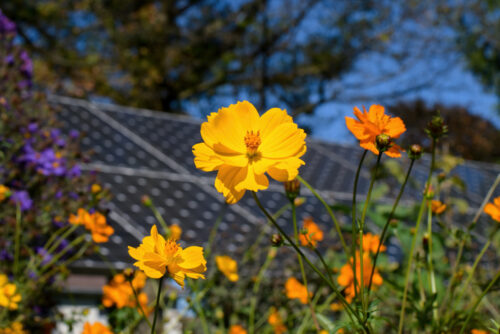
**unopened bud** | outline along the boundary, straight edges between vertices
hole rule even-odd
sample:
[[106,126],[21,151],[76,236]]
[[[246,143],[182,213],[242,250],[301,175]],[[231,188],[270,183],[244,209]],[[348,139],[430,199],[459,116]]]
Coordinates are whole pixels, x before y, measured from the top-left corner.
[[283,236],[282,238],[281,234],[273,234],[271,238],[271,242],[274,247],[279,247],[283,245]]
[[224,313],[222,309],[221,308],[217,308],[215,313],[215,317],[218,319],[223,319],[224,317]]
[[422,152],[423,151],[421,146],[417,144],[412,144],[408,153],[410,159],[415,160],[417,160],[421,158]]
[[439,173],[437,179],[438,177],[438,182],[440,183],[444,181],[446,178],[446,174],[444,172],[440,172],[442,173]]
[[143,197],[142,195],[141,201],[143,205],[147,207],[151,207],[152,205],[152,201],[150,197],[146,195],[144,195]]
[[437,140],[442,137],[446,135],[448,131],[448,128],[439,112],[437,112],[432,118],[427,127],[426,132],[432,139]]
[[423,248],[426,253],[429,251],[429,236],[428,234],[424,234],[423,239],[422,237],[422,242]]
[[393,218],[394,219],[389,220],[391,221],[389,222],[391,227],[395,228],[397,227],[399,222],[398,220]]
[[416,229],[413,227],[414,228],[410,228],[410,234],[413,235],[416,233]]
[[392,140],[390,136],[386,134],[380,134],[376,136],[376,144],[377,148],[381,153],[387,151],[393,144]]
[[291,201],[295,200],[298,196],[300,192],[300,181],[297,179],[292,179],[294,180],[284,182],[284,186],[286,194],[286,195]]
[[306,198],[302,197],[297,197],[294,201],[295,206],[297,207],[302,205],[306,202]]

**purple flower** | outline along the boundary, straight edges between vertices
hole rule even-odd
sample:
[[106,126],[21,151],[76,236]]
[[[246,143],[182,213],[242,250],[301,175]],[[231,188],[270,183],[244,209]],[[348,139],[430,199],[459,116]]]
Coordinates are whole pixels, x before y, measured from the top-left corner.
[[36,152],[30,144],[27,142],[24,146],[24,154],[20,158],[20,162],[25,162],[29,164],[34,165],[38,173],[45,175],[53,175],[60,176],[66,173],[65,159],[60,156],[60,154],[54,152],[53,148],[48,148],[40,152]]
[[25,211],[31,209],[33,202],[30,197],[28,193],[28,192],[23,190],[19,191],[14,190],[10,198],[11,201],[17,205],[21,205],[20,206],[21,211]]
[[14,257],[13,256],[7,249],[4,249],[0,250],[0,260],[5,261],[13,261]]
[[60,190],[58,190],[55,195],[56,200],[57,199],[61,199],[63,196],[63,192]]
[[28,54],[24,49],[20,54],[21,66],[20,70],[22,74],[26,76],[27,78],[31,79],[33,74],[33,64],[31,59]]
[[80,166],[77,164],[74,165],[74,166],[67,171],[67,176],[71,178],[80,177],[82,173],[81,170]]
[[39,127],[37,123],[33,122],[29,124],[27,128],[28,132],[33,133],[37,131]]
[[79,137],[80,133],[78,130],[74,129],[72,129],[69,133],[70,138],[74,139]]
[[14,64],[15,58],[14,60],[14,55],[12,54],[8,54],[5,58],[4,60],[6,65],[10,66]]
[[0,9],[0,36],[3,35],[10,35],[11,33],[13,36],[16,32],[16,26],[14,22],[13,22],[4,15]]
[[48,253],[46,249],[42,247],[38,247],[36,250],[38,255],[42,258],[42,260],[41,264],[44,265],[48,264],[52,259],[54,257],[49,253]]

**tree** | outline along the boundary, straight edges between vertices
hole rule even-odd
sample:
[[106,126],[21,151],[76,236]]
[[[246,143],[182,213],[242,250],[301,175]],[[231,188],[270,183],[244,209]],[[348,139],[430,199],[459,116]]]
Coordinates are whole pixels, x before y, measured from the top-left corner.
[[423,100],[419,100],[412,102],[401,102],[387,108],[389,112],[404,119],[407,130],[399,143],[406,148],[415,143],[423,145],[429,152],[430,148],[430,141],[424,131],[433,114],[438,110],[444,118],[449,130],[448,136],[441,141],[442,149],[455,155],[458,155],[466,159],[494,162],[500,161],[500,131],[489,121],[478,115],[471,114],[468,110],[462,107],[458,106],[447,107],[438,103],[429,107]]

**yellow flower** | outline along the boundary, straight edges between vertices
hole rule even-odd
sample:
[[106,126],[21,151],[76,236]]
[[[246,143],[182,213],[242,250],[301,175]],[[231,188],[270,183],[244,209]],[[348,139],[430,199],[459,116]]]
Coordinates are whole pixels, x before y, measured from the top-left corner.
[[229,334],[247,334],[247,332],[242,326],[238,325],[232,325],[229,330]]
[[99,193],[102,189],[100,185],[98,184],[92,184],[91,188],[91,192],[94,194]]
[[155,225],[152,226],[150,236],[144,237],[140,246],[136,248],[129,246],[129,255],[138,261],[133,264],[140,268],[149,278],[159,278],[165,275],[166,271],[181,287],[184,287],[184,280],[186,276],[194,279],[205,278],[202,273],[206,271],[206,260],[204,259],[202,247],[192,246],[183,250],[175,240],[170,238],[166,240],[159,234]]
[[10,196],[10,189],[4,185],[2,183],[0,186],[0,202],[2,202],[6,198]]
[[[294,277],[290,277],[285,284],[286,294],[289,299],[299,299],[302,304],[306,304],[308,300],[308,293],[307,288],[296,279]],[[309,292],[309,297],[311,297],[313,293]]]
[[99,322],[96,322],[91,325],[88,321],[84,324],[84,328],[82,334],[113,334],[113,332],[106,326]]
[[182,232],[182,231],[181,227],[176,224],[173,224],[169,227],[170,231],[170,237],[175,240],[180,240]]
[[22,299],[19,293],[16,294],[16,288],[17,290],[16,284],[8,283],[8,277],[4,274],[0,274],[0,306],[7,308],[11,310],[15,310],[18,308],[18,304]]
[[344,305],[338,302],[336,302],[331,304],[330,303],[330,308],[331,310],[337,312],[335,311],[339,311],[342,310],[344,306],[342,306]]
[[0,334],[27,334],[28,332],[24,330],[22,323],[16,321],[12,323],[7,327],[3,328],[0,328]]
[[238,281],[239,278],[238,273],[237,262],[230,257],[228,256],[216,256],[215,259],[218,268],[229,280],[233,282]]
[[431,210],[434,214],[438,215],[442,213],[446,210],[447,205],[438,200],[432,200],[431,203]]
[[[376,137],[381,134],[386,134],[392,139],[398,138],[407,130],[401,118],[397,117],[391,117],[385,114],[384,107],[379,105],[372,105],[367,112],[363,106],[363,113],[356,106],[354,109],[354,115],[358,118],[345,117],[346,126],[360,142],[359,145],[364,149],[369,150],[378,155],[379,153],[376,144]],[[384,153],[391,157],[400,157],[401,155],[400,151],[403,150],[398,145],[394,144]]]
[[494,220],[498,222],[500,222],[500,196],[494,199],[493,203],[489,203],[485,206],[484,211],[486,213]]
[[242,101],[225,108],[221,108],[217,113],[213,113],[207,117],[207,121],[201,125],[201,135],[204,141],[193,146],[194,160],[196,167],[204,171],[218,171],[215,183],[216,189],[224,195],[229,204],[235,203],[242,198],[246,190],[255,191],[267,189],[269,184],[266,172],[274,179],[281,182],[293,180],[298,174],[298,168],[305,163],[300,158],[306,151],[305,132],[296,125],[286,111],[278,108],[272,108],[261,116],[252,104],[247,101]]
[[[375,235],[371,233],[365,233],[363,237],[363,251],[366,252],[371,252],[374,254],[376,253],[380,242],[380,239],[378,235]],[[386,250],[386,246],[382,245],[381,244],[380,251],[380,252],[384,252]]]
[[303,246],[312,245],[312,246],[316,246],[318,241],[322,241],[324,236],[323,233],[319,227],[312,219],[312,218],[309,217],[304,219],[303,225],[303,229],[307,231],[306,235],[302,233],[299,236],[300,241]]
[[281,316],[277,310],[273,307],[272,307],[268,318],[268,322],[273,328],[275,334],[281,334],[287,331],[286,327],[283,323]]

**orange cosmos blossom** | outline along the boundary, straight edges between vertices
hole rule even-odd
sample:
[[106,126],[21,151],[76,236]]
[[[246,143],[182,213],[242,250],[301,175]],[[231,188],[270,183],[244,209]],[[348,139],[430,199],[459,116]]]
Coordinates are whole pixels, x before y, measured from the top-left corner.
[[69,218],[69,223],[76,225],[84,225],[86,229],[90,231],[94,242],[99,243],[107,242],[109,238],[114,232],[113,227],[107,225],[106,217],[98,212],[90,213],[86,210],[82,208],[77,210],[77,215],[71,214]]
[[432,200],[431,203],[431,210],[433,213],[438,215],[442,213],[446,210],[447,205],[438,200]]
[[206,122],[202,124],[201,129],[202,142],[193,146],[194,160],[196,167],[204,171],[218,171],[215,183],[216,189],[225,196],[226,202],[232,204],[238,202],[243,196],[246,190],[255,191],[268,189],[269,181],[265,173],[280,182],[291,181],[298,175],[298,168],[305,163],[300,158],[306,151],[305,132],[296,125],[286,111],[278,108],[272,108],[261,116],[252,104],[246,100],[229,106],[209,115]]
[[103,324],[99,322],[94,322],[96,323],[91,324],[87,322],[84,324],[84,328],[82,334],[113,334],[113,332],[108,327]]
[[284,324],[281,316],[277,310],[273,307],[272,307],[268,318],[268,322],[273,328],[275,334],[281,334],[287,331],[287,327]]
[[232,325],[229,330],[229,334],[247,334],[247,332],[242,326],[238,325]]
[[[290,277],[285,284],[286,294],[289,299],[299,299],[302,304],[306,304],[308,300],[308,293],[307,288],[296,279],[294,277]],[[309,292],[309,297],[311,297],[313,293]]]
[[137,271],[131,282],[128,282],[124,274],[116,274],[108,285],[103,286],[103,295],[102,304],[106,307],[111,307],[115,304],[118,309],[125,307],[137,307],[136,297],[134,295],[133,287],[137,294],[137,298],[142,309],[146,314],[149,311],[147,306],[148,298],[145,293],[139,291],[145,286],[146,276],[143,272]]
[[[359,253],[357,251],[356,256],[356,278],[357,286],[355,292],[354,279],[354,273],[352,268],[353,260],[351,256],[350,263],[344,265],[340,270],[340,274],[337,279],[338,284],[345,287],[345,299],[350,303],[355,296],[356,292],[359,292],[359,285],[361,280],[360,259]],[[363,285],[368,287],[372,268],[373,267],[368,253],[363,253]],[[376,269],[373,276],[373,285],[378,286],[383,283],[383,279]]]
[[303,228],[306,232],[306,234],[302,233],[299,235],[299,239],[302,245],[303,246],[307,246],[309,245],[316,246],[318,241],[322,241],[324,236],[322,231],[317,224],[313,221],[311,217],[308,217],[304,219],[303,224]]
[[[366,252],[371,252],[374,254],[376,253],[380,242],[380,239],[378,235],[375,235],[371,233],[365,233],[363,237],[363,251]],[[380,251],[380,252],[384,252],[386,250],[386,246],[382,245],[381,244]]]
[[500,223],[500,196],[498,197],[496,197],[493,201],[493,203],[489,203],[485,206],[484,211],[486,213],[494,220]]
[[472,329],[471,332],[471,334],[488,334],[488,332],[484,330]]
[[158,233],[156,225],[153,225],[149,236],[144,237],[140,246],[136,248],[129,246],[129,255],[138,261],[133,264],[140,268],[149,278],[161,278],[166,272],[182,287],[184,287],[184,281],[185,277],[196,279],[200,278],[205,279],[203,274],[207,269],[202,247],[192,246],[185,249],[181,248],[175,239],[170,238],[166,240]]
[[[379,153],[376,144],[376,137],[381,134],[386,134],[392,139],[399,138],[401,134],[405,132],[406,128],[400,117],[391,117],[385,114],[384,107],[379,105],[372,105],[367,113],[364,107],[362,113],[356,106],[354,109],[354,115],[358,118],[345,117],[346,126],[360,142],[360,146],[365,149],[369,150],[378,155]],[[393,143],[392,146],[384,153],[391,157],[401,157],[401,147]]]

